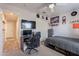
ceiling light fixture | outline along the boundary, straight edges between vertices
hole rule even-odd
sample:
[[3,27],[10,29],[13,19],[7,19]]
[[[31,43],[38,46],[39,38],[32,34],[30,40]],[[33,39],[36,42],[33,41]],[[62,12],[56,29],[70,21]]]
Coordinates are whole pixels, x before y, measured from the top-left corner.
[[50,3],[49,8],[51,8],[51,9],[55,7],[54,3],[52,4],[51,5]]
[[51,11],[51,12],[55,12],[54,11],[55,4],[53,3],[54,4],[50,4],[49,7]]

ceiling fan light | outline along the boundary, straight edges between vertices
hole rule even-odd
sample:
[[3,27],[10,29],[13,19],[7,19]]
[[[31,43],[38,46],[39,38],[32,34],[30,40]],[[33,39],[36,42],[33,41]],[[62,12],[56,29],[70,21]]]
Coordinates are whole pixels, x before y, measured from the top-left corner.
[[50,4],[49,7],[50,8],[54,8],[56,6],[54,4]]

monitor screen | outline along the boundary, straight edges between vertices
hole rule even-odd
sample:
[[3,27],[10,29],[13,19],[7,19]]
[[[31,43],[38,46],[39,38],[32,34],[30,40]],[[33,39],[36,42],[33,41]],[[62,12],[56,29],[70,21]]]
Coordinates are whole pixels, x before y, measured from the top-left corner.
[[35,29],[36,27],[36,22],[34,21],[22,21],[22,27],[21,25],[22,29]]
[[22,23],[23,29],[31,29],[32,27],[32,23],[28,22],[24,23]]

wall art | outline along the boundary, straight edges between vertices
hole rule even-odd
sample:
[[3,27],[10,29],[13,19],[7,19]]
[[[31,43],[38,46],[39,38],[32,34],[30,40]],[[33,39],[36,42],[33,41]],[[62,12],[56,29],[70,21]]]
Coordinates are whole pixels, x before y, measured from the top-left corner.
[[62,19],[62,24],[66,24],[66,16],[63,16]]
[[50,22],[51,26],[57,26],[59,23],[59,16],[55,16],[55,17],[50,18]]

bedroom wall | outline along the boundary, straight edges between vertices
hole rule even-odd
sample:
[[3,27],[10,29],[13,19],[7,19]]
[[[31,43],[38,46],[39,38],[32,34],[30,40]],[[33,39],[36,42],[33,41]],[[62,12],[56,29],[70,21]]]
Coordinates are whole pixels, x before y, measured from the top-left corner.
[[3,21],[2,9],[0,9],[0,56],[4,54],[2,53],[3,51],[3,43],[4,39],[3,41],[4,37],[3,30],[3,25],[2,21]]
[[[71,16],[71,13],[72,11],[59,15],[60,16],[59,21],[59,25],[57,26],[52,27],[54,30],[54,36],[61,36],[70,37],[79,38],[79,29],[73,29],[72,26],[73,22],[72,24],[71,21],[79,20],[79,10],[75,10],[78,12],[76,16]],[[62,24],[62,17],[65,16],[66,16],[66,24]],[[57,14],[57,16],[58,16],[58,15]]]
[[48,28],[49,30],[48,20],[42,19],[40,19],[36,18],[36,25],[37,23],[36,28],[37,26],[36,30],[39,31],[41,31],[41,40],[45,40],[48,36]]

